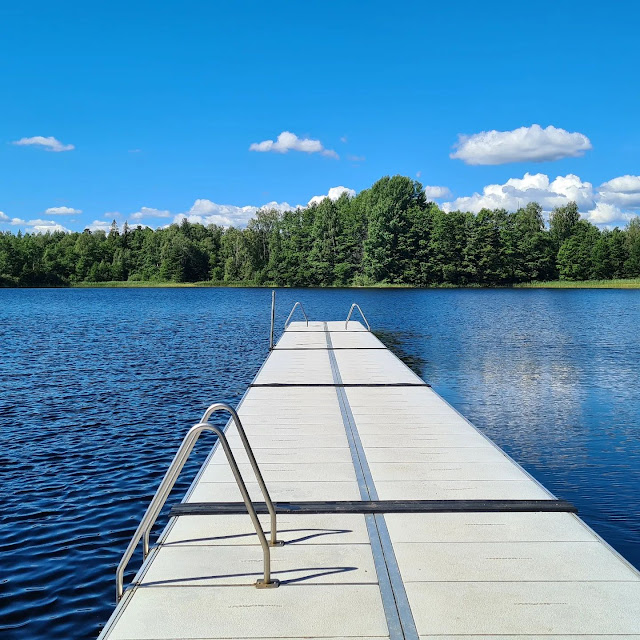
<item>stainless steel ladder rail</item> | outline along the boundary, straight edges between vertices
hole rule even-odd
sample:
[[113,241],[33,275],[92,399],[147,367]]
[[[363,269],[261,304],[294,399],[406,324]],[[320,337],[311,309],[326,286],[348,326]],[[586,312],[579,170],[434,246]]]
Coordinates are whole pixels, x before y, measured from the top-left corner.
[[354,310],[357,309],[365,323],[368,331],[370,332],[371,330],[370,326],[365,316],[360,307],[357,303],[353,303],[349,311],[345,324],[345,331],[348,327],[348,323]]
[[[118,602],[123,596],[124,572],[141,539],[144,538],[145,546],[144,557],[148,554],[149,533],[198,439],[203,431],[211,431],[217,435],[221,443],[248,512],[250,516],[263,550],[264,567],[263,578],[255,583],[256,588],[273,588],[279,586],[279,581],[271,579],[270,560],[270,548],[243,479],[224,432],[219,427],[203,421],[193,426],[186,435],[150,503],[127,548],[116,570],[116,598]],[[225,403],[215,403],[207,411],[210,415],[219,410],[229,411],[240,432],[245,433],[235,411]],[[276,513],[269,497],[270,513]],[[243,442],[251,450],[245,435]],[[276,530],[272,528],[272,541]],[[259,482],[262,490],[265,481]],[[266,486],[263,494],[267,500]],[[252,452],[249,457],[255,461]],[[276,540],[275,545],[283,544]],[[272,523],[276,521],[272,516]]]
[[226,411],[230,413],[238,431],[244,448],[261,491],[268,509],[270,517],[270,546],[283,546],[285,542],[277,540],[277,524],[276,511],[265,483],[242,424],[236,411],[231,407],[223,403],[214,403],[205,412],[201,421],[203,423],[208,423],[210,418],[213,413],[222,410]]
[[286,329],[293,314],[296,308],[299,306],[306,321],[306,326],[308,326],[309,322],[308,318],[301,303],[298,300],[294,305],[290,313],[285,322],[284,327]]
[[[271,536],[270,546],[282,546],[284,543],[277,540],[276,514],[273,504],[254,455],[241,422],[237,413],[232,407],[224,403],[213,403],[204,413],[200,423],[208,423],[211,416],[218,411],[225,411],[230,414],[238,431],[265,501],[269,506],[269,512],[271,516]],[[148,556],[150,545],[150,532],[183,467],[191,452],[185,449],[180,464],[175,467],[171,480],[167,483],[162,492],[158,488],[158,505],[154,515],[144,531],[143,546],[143,559]]]

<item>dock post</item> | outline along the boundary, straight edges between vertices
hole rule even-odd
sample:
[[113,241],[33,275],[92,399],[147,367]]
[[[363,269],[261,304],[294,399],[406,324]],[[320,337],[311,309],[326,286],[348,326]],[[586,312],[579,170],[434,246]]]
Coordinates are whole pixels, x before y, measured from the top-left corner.
[[275,300],[276,294],[275,290],[272,290],[271,313],[270,339],[270,344],[269,351],[273,350],[274,346],[274,332],[275,310]]

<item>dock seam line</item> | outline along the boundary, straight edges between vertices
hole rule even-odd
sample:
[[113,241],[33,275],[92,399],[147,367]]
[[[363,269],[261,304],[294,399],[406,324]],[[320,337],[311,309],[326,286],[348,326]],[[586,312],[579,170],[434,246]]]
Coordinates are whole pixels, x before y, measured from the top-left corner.
[[[391,640],[418,640],[419,638],[386,524],[383,515],[365,515],[365,519],[379,582],[381,594]],[[328,326],[325,321],[324,325],[329,357],[336,390],[361,494],[362,500],[378,500],[378,496],[344,387],[335,355]]]

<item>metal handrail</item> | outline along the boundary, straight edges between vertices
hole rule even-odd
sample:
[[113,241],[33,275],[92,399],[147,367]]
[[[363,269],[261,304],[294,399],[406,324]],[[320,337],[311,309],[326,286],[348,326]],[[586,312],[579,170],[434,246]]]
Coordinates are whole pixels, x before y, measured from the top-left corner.
[[345,329],[349,328],[348,327],[348,323],[352,314],[353,311],[356,307],[359,312],[366,325],[368,331],[370,332],[371,330],[370,326],[366,318],[359,305],[355,303],[354,302],[351,306],[350,310],[345,323]]
[[290,313],[285,322],[284,328],[286,329],[293,314],[297,306],[298,307],[299,306],[301,310],[306,321],[306,325],[308,328],[309,321],[307,316],[301,303],[300,302],[296,302],[293,307]]
[[[230,406],[225,403],[213,403],[204,413],[200,423],[208,423],[212,414],[218,411],[225,411],[230,414],[240,435],[243,446],[248,457],[266,503],[269,507],[269,511],[271,518],[271,535],[270,546],[283,546],[283,542],[277,540],[276,516],[274,507],[241,422],[236,411]],[[157,493],[158,503],[155,513],[144,530],[143,539],[143,558],[148,557],[150,546],[150,532],[180,473],[191,451],[185,449],[180,460],[173,473],[170,480],[161,492],[162,484]]]
[[276,292],[272,289],[271,308],[271,312],[270,335],[270,344],[269,351],[273,350],[274,346],[274,333],[275,311],[275,306]]
[[[142,537],[148,546],[148,533],[156,519],[199,437],[203,431],[211,431],[217,435],[221,443],[248,512],[250,516],[263,550],[264,574],[263,579],[256,581],[255,586],[259,588],[273,588],[279,586],[279,581],[271,579],[269,542],[268,543],[243,479],[224,432],[217,426],[204,422],[200,422],[192,427],[186,435],[162,481],[133,536],[116,570],[116,597],[119,602],[124,592],[123,586],[124,572]],[[223,409],[229,410],[236,421],[237,415],[233,409],[222,403],[218,403],[209,408],[218,407],[210,412]]]
[[208,423],[211,416],[215,412],[223,410],[230,413],[240,436],[244,448],[263,496],[269,512],[271,532],[269,546],[283,546],[285,542],[277,540],[277,532],[276,511],[249,442],[244,429],[236,411],[230,406],[224,403],[213,403],[205,412],[201,421],[203,423]]

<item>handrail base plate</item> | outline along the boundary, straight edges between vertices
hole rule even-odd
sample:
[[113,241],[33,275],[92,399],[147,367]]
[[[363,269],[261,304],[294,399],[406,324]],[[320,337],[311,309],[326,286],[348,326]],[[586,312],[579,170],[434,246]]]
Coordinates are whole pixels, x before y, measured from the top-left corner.
[[267,589],[278,588],[280,585],[280,580],[274,579],[268,582],[265,582],[264,579],[258,579],[254,586],[258,589]]

